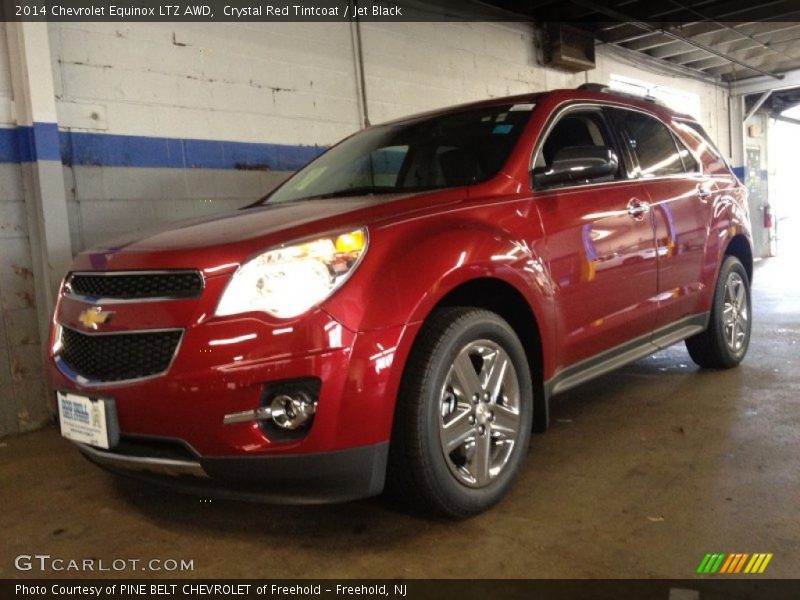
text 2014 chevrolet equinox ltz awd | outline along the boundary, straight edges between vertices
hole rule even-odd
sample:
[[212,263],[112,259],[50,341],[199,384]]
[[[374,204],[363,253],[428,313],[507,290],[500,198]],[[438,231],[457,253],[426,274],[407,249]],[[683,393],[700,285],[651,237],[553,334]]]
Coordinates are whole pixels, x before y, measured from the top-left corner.
[[747,351],[751,326],[752,250],[745,191],[699,124],[654,102],[595,89],[577,89],[497,99],[440,110],[364,129],[334,146],[263,199],[239,211],[169,226],[88,250],[76,258],[60,292],[51,339],[53,375],[62,431],[89,459],[109,469],[179,489],[288,502],[340,501],[375,495],[387,487],[418,508],[458,518],[479,512],[497,502],[510,488],[523,463],[532,430],[546,429],[550,397],[683,339],[693,360],[704,368],[736,367]]

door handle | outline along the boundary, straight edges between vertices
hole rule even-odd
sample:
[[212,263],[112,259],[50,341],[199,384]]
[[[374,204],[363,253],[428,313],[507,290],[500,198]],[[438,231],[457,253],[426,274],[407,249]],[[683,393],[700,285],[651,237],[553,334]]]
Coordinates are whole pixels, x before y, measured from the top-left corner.
[[705,189],[702,184],[698,184],[696,190],[697,197],[701,200],[706,200],[711,196],[712,192]]
[[627,211],[630,216],[637,220],[642,220],[649,209],[649,203],[641,201],[633,197],[628,203],[627,207]]

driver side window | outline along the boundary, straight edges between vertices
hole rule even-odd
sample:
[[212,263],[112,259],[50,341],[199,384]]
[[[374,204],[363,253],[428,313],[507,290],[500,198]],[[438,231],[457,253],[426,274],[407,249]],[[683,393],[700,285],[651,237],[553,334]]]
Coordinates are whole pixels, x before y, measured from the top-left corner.
[[[568,110],[559,117],[536,154],[533,172],[534,176],[552,172],[567,156],[578,154],[591,156],[593,149],[599,157],[606,150],[616,156],[612,139],[602,109],[598,107]],[[621,164],[612,172],[582,179],[573,179],[546,186],[550,187],[605,182],[623,178]]]

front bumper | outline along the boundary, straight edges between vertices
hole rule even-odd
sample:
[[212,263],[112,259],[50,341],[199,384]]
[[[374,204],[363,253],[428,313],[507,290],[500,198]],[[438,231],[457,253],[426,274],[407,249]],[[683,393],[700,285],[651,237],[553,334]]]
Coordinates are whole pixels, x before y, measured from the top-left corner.
[[378,495],[384,486],[389,444],[385,442],[377,444],[332,452],[264,457],[231,456],[227,457],[199,457],[195,460],[132,456],[98,449],[84,444],[75,444],[86,458],[109,471],[177,491],[218,498],[299,504],[310,504],[346,501]]
[[[419,324],[401,325],[363,332],[351,331],[319,307],[294,320],[277,320],[255,313],[223,318],[210,316],[226,279],[217,277],[206,280],[206,291],[200,300],[110,304],[102,307],[115,313],[112,321],[95,334],[102,335],[180,327],[185,331],[174,359],[166,373],[137,381],[100,383],[84,381],[57,365],[57,328],[66,327],[91,335],[79,318],[88,305],[64,296],[59,299],[53,336],[50,366],[54,389],[114,401],[121,437],[172,439],[190,448],[193,454],[175,459],[157,454],[126,455],[122,450],[107,452],[82,445],[81,452],[105,468],[176,488],[206,494],[295,502],[344,500],[378,494],[382,486],[397,391],[408,351]],[[265,402],[266,386],[310,377],[321,382],[314,419],[305,436],[288,440],[274,437],[257,422],[224,424],[225,415],[255,410]]]
[[[360,333],[349,332],[321,310],[301,324],[295,323],[291,332],[274,335],[293,327],[277,327],[249,317],[188,327],[174,363],[165,375],[139,382],[88,387],[72,379],[52,361],[51,368],[54,389],[94,397],[114,399],[121,435],[151,436],[179,439],[195,449],[200,456],[246,456],[319,453],[377,444],[389,440],[400,367],[396,354],[410,328],[401,326]],[[226,415],[254,410],[263,404],[267,385],[313,377],[321,382],[316,413],[308,433],[300,439],[286,440],[271,438],[256,422],[223,424]],[[240,339],[244,341],[219,346],[219,340]]]

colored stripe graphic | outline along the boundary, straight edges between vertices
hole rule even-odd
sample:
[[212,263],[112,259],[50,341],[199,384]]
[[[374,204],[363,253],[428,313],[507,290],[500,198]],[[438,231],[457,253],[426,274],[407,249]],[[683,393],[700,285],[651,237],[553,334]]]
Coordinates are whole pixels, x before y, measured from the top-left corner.
[[727,559],[723,565],[721,571],[719,572],[723,573],[727,572],[732,562],[733,562],[734,556],[733,554],[729,554]]
[[749,553],[744,553],[741,557],[741,558],[737,564],[735,571],[732,570],[732,572],[739,573],[742,569],[745,563],[745,562],[749,556]]
[[762,563],[758,572],[759,574],[764,572],[767,566],[771,560],[773,556],[773,554],[772,553],[768,553],[764,559],[763,563]]
[[714,553],[712,554],[706,554],[698,568],[696,573],[711,574],[716,573],[725,558],[726,554],[724,553]]
[[726,563],[725,567],[719,573],[732,573],[735,569],[741,558],[741,553],[731,553],[730,556],[730,560]]
[[767,566],[773,557],[773,553],[708,553],[703,558],[696,571],[699,574],[760,574],[765,572]]
[[754,567],[757,569],[763,559],[763,555],[757,553],[752,555],[752,556],[744,571],[744,573],[748,574],[752,572]]
[[725,553],[720,553],[716,561],[711,570],[711,573],[716,573],[723,561],[726,555]]
[[700,574],[705,572],[705,569],[711,557],[711,554],[706,554],[705,556],[698,567],[696,573]]

